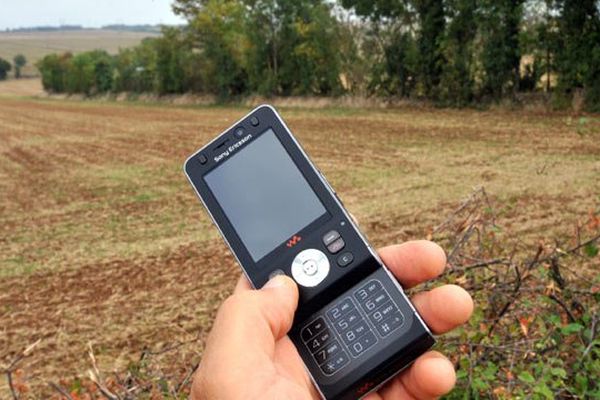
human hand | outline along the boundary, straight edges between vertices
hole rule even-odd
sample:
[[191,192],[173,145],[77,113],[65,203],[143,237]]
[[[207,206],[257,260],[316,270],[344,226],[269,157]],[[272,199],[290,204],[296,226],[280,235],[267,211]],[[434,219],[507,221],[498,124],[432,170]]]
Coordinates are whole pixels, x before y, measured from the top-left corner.
[[[239,281],[233,295],[226,300],[219,311],[208,339],[202,360],[194,378],[192,393],[192,400],[285,399],[316,399],[320,398],[303,366],[303,362],[287,334],[291,327],[298,300],[298,288],[291,278],[279,276],[272,279],[261,290],[252,290],[244,277]],[[410,399],[429,399],[438,397],[449,392],[455,384],[455,373],[452,363],[439,352],[429,351],[421,356],[411,365],[377,392],[367,396],[365,400]],[[383,261],[404,287],[408,288],[441,275],[447,260],[444,253],[438,245],[427,241],[414,241],[381,249],[379,253]],[[445,333],[466,322],[472,313],[473,303],[469,294],[462,288],[452,285],[445,285],[426,292],[417,293],[412,299],[414,305],[432,331],[437,334]]]

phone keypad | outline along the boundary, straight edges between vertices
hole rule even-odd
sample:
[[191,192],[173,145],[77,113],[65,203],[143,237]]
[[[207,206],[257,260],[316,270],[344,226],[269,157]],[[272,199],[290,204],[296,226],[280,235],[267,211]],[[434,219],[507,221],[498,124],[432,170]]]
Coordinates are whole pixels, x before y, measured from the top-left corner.
[[334,374],[350,363],[350,356],[357,358],[378,343],[378,337],[384,338],[400,327],[404,321],[404,317],[392,298],[379,280],[373,279],[325,310],[324,314],[315,319],[303,328],[300,333],[305,345],[324,374],[329,376]]
[[376,280],[372,280],[355,292],[354,297],[359,303],[371,322],[375,327],[381,337],[385,337],[401,326],[404,321],[404,316],[389,295],[380,282]]

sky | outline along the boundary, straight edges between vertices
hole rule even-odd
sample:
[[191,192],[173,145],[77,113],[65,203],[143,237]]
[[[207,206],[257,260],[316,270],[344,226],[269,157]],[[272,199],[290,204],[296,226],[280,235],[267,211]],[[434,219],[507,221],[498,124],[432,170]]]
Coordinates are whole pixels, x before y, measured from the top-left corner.
[[18,0],[14,1],[8,0],[0,0],[0,30],[24,27],[70,25],[82,25],[86,27],[98,27],[109,24],[176,24],[184,22],[181,18],[174,15],[171,9],[172,0]]

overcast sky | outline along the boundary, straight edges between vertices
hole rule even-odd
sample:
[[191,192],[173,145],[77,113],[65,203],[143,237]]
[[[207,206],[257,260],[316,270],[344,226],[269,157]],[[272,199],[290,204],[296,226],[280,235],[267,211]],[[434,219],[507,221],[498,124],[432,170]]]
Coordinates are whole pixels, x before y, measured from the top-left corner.
[[171,9],[172,0],[13,0],[0,0],[0,29],[38,26],[81,25],[88,27],[97,27],[109,24],[175,24],[183,22],[180,18],[174,15]]

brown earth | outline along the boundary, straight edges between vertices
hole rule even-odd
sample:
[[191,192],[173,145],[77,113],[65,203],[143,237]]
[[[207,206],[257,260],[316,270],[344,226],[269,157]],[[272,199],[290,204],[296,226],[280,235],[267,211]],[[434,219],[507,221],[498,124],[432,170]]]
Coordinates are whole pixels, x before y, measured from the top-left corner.
[[[161,354],[161,349],[182,345],[179,350],[166,354],[162,366],[166,374],[180,373],[198,359],[216,307],[231,289],[239,273],[234,261],[221,243],[183,175],[180,167],[188,155],[248,111],[240,108],[201,108],[0,98],[0,363],[6,364],[27,345],[41,339],[41,344],[21,365],[35,393],[47,393],[47,382],[84,375],[90,365],[85,353],[91,342],[103,371],[122,370],[146,349]],[[576,224],[600,206],[600,119],[594,116],[574,117],[565,114],[503,111],[487,112],[405,108],[390,110],[327,109],[310,111],[290,108],[281,110],[284,117],[376,245],[427,236],[475,187],[484,186],[496,205],[500,224],[532,244],[542,238],[571,237]],[[2,397],[7,391],[6,383],[0,380]]]

